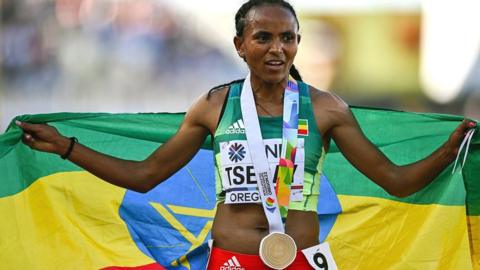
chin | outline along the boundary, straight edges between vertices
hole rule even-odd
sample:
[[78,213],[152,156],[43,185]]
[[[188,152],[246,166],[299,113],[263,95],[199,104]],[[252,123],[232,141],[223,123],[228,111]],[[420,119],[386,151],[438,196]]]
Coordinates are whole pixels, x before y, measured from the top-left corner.
[[266,82],[266,83],[273,84],[280,83],[284,81],[284,80],[288,80],[289,73],[285,74],[268,74],[264,76],[262,76],[262,80]]

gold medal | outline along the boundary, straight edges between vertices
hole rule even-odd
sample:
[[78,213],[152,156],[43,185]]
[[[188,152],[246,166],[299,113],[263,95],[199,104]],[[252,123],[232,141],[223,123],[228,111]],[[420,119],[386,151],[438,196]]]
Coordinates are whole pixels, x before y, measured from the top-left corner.
[[278,232],[273,232],[263,238],[260,244],[260,248],[259,253],[262,260],[268,267],[275,269],[283,269],[290,265],[294,261],[297,252],[297,248],[295,243],[292,237],[286,234]]

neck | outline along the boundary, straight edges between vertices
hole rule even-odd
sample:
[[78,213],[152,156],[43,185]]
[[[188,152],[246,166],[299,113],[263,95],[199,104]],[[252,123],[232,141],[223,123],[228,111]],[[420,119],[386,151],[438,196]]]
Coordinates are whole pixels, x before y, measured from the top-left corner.
[[288,77],[279,82],[273,82],[275,83],[268,82],[254,78],[254,76],[251,76],[251,84],[254,95],[256,100],[258,99],[270,102],[279,102],[283,103],[284,92],[288,82]]

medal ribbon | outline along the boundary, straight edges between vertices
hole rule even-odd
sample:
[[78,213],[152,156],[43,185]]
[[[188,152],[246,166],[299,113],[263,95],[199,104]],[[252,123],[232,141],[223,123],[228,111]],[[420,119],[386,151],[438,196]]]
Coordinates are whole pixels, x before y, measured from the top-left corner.
[[280,158],[276,184],[276,192],[281,213],[286,216],[290,200],[291,186],[293,179],[295,159],[297,147],[298,122],[299,108],[299,92],[298,85],[293,80],[289,80],[284,95],[283,123],[282,138],[282,147],[281,158]]
[[[277,189],[274,188],[273,178],[266,155],[254,99],[250,81],[250,74],[248,74],[244,82],[240,99],[242,115],[245,127],[245,131],[253,164],[260,196],[262,203],[269,225],[270,232],[284,232],[280,211],[280,207],[287,212],[290,199],[290,186],[293,180],[293,174],[294,164],[297,142],[298,122],[299,100],[299,94],[298,85],[293,80],[289,80],[285,92],[284,96],[282,148],[282,153],[279,164],[279,171],[277,179]],[[277,191],[282,201],[280,206],[277,198]]]

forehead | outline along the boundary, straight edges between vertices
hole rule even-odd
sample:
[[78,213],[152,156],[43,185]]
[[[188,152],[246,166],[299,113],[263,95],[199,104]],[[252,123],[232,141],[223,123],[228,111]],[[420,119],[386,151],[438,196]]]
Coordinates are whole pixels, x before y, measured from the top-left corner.
[[276,5],[263,5],[256,7],[252,8],[246,15],[246,29],[255,30],[261,30],[272,31],[276,30],[285,31],[296,31],[298,27],[294,15],[287,9],[283,7]]

